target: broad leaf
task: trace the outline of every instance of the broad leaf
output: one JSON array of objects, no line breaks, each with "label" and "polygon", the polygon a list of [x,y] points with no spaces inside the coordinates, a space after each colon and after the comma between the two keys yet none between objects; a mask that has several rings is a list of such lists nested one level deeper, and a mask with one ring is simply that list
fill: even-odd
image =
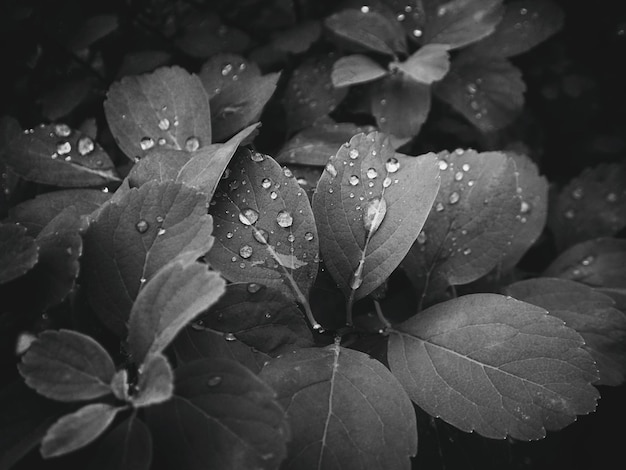
[{"label": "broad leaf", "polygon": [[96,341],[90,337],[78,332],[70,330],[47,330],[40,334],[37,340],[33,342],[24,356],[19,367],[20,374],[24,377],[26,384],[42,395],[55,400],[70,402],[72,401],[89,400],[107,395],[111,393],[110,383],[115,373],[115,367],[113,361],[106,350]]},{"label": "broad leaf", "polygon": [[174,373],[166,357],[159,353],[156,353],[149,356],[140,367],[139,372],[139,378],[137,384],[137,392],[131,399],[133,406],[138,407],[145,407],[161,403],[170,399],[173,395],[174,377]]},{"label": "broad leaf", "polygon": [[90,138],[64,124],[42,125],[19,134],[9,142],[4,157],[6,162],[14,172],[26,180],[55,186],[68,187],[102,186],[113,181],[119,181],[112,161],[102,148]]},{"label": "broad leaf", "polygon": [[292,438],[288,446],[287,459],[281,468],[303,470],[329,468],[410,469],[410,457],[415,455],[417,441],[415,415],[408,396],[394,376],[379,362],[360,352],[342,348],[337,344],[321,349],[303,349],[270,362],[259,376],[277,391],[279,401],[286,409],[292,432]]},{"label": "broad leaf", "polygon": [[425,4],[428,5],[429,3],[422,0],[383,0],[383,2],[392,12],[396,20],[401,26],[409,37],[414,40],[419,40],[423,37],[424,26],[427,19]]},{"label": "broad leaf", "polygon": [[203,66],[199,76],[210,98],[211,122],[214,141],[220,141],[234,134],[258,119],[265,105],[275,91],[280,73],[272,73],[262,76],[258,67],[252,62],[247,61],[242,57],[231,54],[219,54],[210,58]]},{"label": "broad leaf", "polygon": [[307,197],[289,171],[280,167],[271,157],[252,151],[242,151],[234,159],[225,178],[221,181],[209,211],[215,220],[215,245],[207,256],[208,261],[230,281],[255,283],[278,289],[286,295],[304,303],[317,274],[318,266],[318,237],[312,211]]},{"label": "broad leaf", "polygon": [[376,62],[364,55],[357,54],[342,57],[334,63],[331,76],[334,87],[344,87],[376,80],[388,74],[388,71]]},{"label": "broad leaf", "polygon": [[206,196],[194,189],[172,182],[161,183],[150,182],[137,189],[131,189],[115,203],[107,204],[91,224],[84,237],[84,248],[81,279],[81,284],[88,294],[89,301],[101,320],[121,338],[126,335],[126,324],[133,303],[141,286],[161,268],[181,253],[188,253],[199,258],[211,248],[212,218],[206,214]]},{"label": "broad leaf", "polygon": [[598,379],[598,373],[592,357],[583,349],[584,341],[578,333],[539,307],[496,294],[473,294],[438,304],[394,327],[388,344],[388,358],[391,369],[417,405],[432,416],[436,416],[466,432],[475,431],[486,437],[501,438],[509,436],[523,441],[543,438],[547,430],[558,430],[573,422],[578,414],[586,414],[595,410],[599,392],[590,384]]},{"label": "broad leaf", "polygon": [[584,347],[595,360],[599,370],[600,378],[598,385],[618,386],[626,381],[626,316],[614,307],[615,303],[611,298],[591,288],[576,282],[553,278],[537,278],[518,282],[507,287],[506,293],[518,299],[544,308],[551,314],[563,320],[567,326],[577,331],[585,341]]},{"label": "broad leaf", "polygon": [[224,282],[218,273],[212,271],[204,264],[175,260],[158,271],[155,275],[140,291],[130,313],[128,341],[131,354],[135,364],[140,365],[148,356],[162,352],[182,328],[196,316],[217,301],[224,291]]},{"label": "broad leaf", "polygon": [[150,74],[124,77],[110,87],[104,106],[106,117],[111,131],[122,151],[132,160],[145,156],[147,152],[156,147],[194,151],[212,142],[209,100],[200,80],[197,76],[190,74],[180,67],[162,67]]},{"label": "broad leaf", "polygon": [[475,126],[483,132],[490,132],[506,127],[516,118],[523,108],[525,87],[520,70],[505,59],[477,56],[473,54],[464,52],[452,61],[451,69],[444,79],[435,85],[434,90],[438,97],[449,104]]},{"label": "broad leaf", "polygon": [[595,238],[613,236],[621,230],[626,227],[626,164],[602,164],[592,168],[588,168],[561,190],[558,196],[550,208],[548,223],[558,246],[561,250],[577,243]]},{"label": "broad leaf", "polygon": [[392,64],[392,68],[396,68],[418,82],[428,85],[440,80],[448,73],[450,66],[448,50],[448,46],[440,44],[427,44],[419,49],[407,59],[403,62]]},{"label": "broad leaf", "polygon": [[269,469],[278,468],[286,453],[286,442],[289,437],[289,429],[284,412],[275,399],[274,391],[246,368],[233,361],[215,359],[194,361],[178,368],[176,372],[176,397],[158,407],[147,408],[150,427],[153,434],[156,456],[168,468],[178,468],[182,470],[211,468],[230,469],[254,468]]},{"label": "broad leaf", "polygon": [[94,452],[94,456],[87,467],[92,470],[149,470],[152,462],[152,440],[150,432],[146,425],[134,414],[116,426],[99,441],[97,448]]},{"label": "broad leaf", "polygon": [[437,162],[433,154],[414,157],[397,154],[384,134],[375,133],[355,135],[348,144],[341,147],[335,157],[331,158],[318,184],[313,200],[314,211],[320,235],[322,255],[327,269],[347,297],[357,300],[366,296],[385,281],[402,260],[417,237],[425,221],[439,187]]},{"label": "broad leaf", "polygon": [[500,152],[478,153],[472,150],[458,150],[452,153],[442,152],[439,156],[439,167],[441,171],[441,186],[433,207],[421,233],[403,262],[403,268],[421,294],[421,302],[430,302],[450,285],[462,285],[476,280],[490,272],[504,256],[511,245],[513,237],[522,224],[516,217],[521,211],[521,199],[517,189],[516,167],[513,159]]},{"label": "broad leaf", "polygon": [[38,247],[34,239],[28,235],[26,228],[16,224],[6,224],[0,224],[0,284],[5,283],[20,277],[33,268],[38,260]]},{"label": "broad leaf", "polygon": [[97,403],[84,406],[75,412],[62,417],[51,426],[42,440],[41,453],[44,458],[54,457],[66,454],[81,448],[92,442],[100,436],[112,422],[116,415],[122,408],[102,403]]}]

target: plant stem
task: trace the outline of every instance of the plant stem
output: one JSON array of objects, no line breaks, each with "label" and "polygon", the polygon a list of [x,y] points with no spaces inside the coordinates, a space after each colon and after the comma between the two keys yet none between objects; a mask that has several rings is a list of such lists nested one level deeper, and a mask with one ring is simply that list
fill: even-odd
[{"label": "plant stem", "polygon": [[384,326],[384,331],[388,330],[392,326],[390,322],[385,318],[380,305],[379,301],[375,299],[373,299],[374,304],[376,312],[378,318]]}]

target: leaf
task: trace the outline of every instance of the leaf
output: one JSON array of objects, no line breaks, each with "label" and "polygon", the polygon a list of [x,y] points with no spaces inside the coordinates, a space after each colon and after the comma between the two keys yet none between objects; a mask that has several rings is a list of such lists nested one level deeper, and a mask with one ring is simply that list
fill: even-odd
[{"label": "leaf", "polygon": [[416,157],[409,157],[395,152],[384,134],[374,132],[367,135],[359,134],[353,137],[348,145],[344,145],[329,162],[318,184],[313,200],[313,206],[320,236],[322,256],[326,267],[346,297],[360,299],[368,295],[388,278],[404,257],[424,224],[439,186],[437,163],[433,154]]},{"label": "leaf", "polygon": [[145,424],[133,414],[115,427],[100,440],[88,467],[93,470],[149,470],[152,462],[152,438],[149,430]]},{"label": "leaf", "polygon": [[20,277],[33,268],[36,264],[38,260],[38,247],[34,239],[28,235],[26,228],[16,224],[1,223],[0,226],[0,284],[5,283]]},{"label": "leaf", "polygon": [[194,9],[192,14],[189,15],[186,22],[183,27],[182,36],[177,39],[176,45],[187,54],[196,58],[207,58],[219,53],[228,52],[242,52],[248,48],[250,39],[246,33],[238,29],[227,26],[215,15],[211,12],[199,12]]},{"label": "leaf", "polygon": [[293,72],[286,86],[283,98],[286,116],[286,123],[291,131],[296,131],[309,126],[321,117],[325,116],[334,110],[347,93],[347,88],[333,88],[331,75],[335,57],[333,52],[325,55],[316,55],[307,57]]},{"label": "leaf", "polygon": [[9,141],[5,154],[5,161],[15,173],[29,181],[56,186],[71,187],[102,186],[112,181],[119,181],[112,161],[102,148],[90,138],[64,124],[42,125],[19,134]]},{"label": "leaf", "polygon": [[392,67],[396,68],[418,82],[428,85],[440,80],[448,73],[450,66],[448,50],[448,46],[440,44],[426,44],[410,56],[403,62],[392,64]]},{"label": "leaf", "polygon": [[149,182],[138,188],[131,189],[115,203],[107,204],[92,223],[84,236],[81,283],[95,312],[103,323],[121,337],[126,336],[126,324],[134,301],[142,284],[148,280],[162,267],[181,254],[186,253],[197,258],[206,253],[212,245],[212,218],[206,214],[206,196],[196,190],[174,182]]},{"label": "leaf", "polygon": [[381,131],[402,139],[408,139],[417,136],[430,111],[431,101],[431,94],[430,87],[414,80],[403,74],[393,74],[375,84],[371,92],[371,105],[372,113],[376,119],[378,126]]},{"label": "leaf", "polygon": [[158,50],[141,50],[137,51],[132,51],[123,55],[117,74],[118,79],[125,76],[137,75],[149,73],[160,67],[167,65],[171,59],[171,54],[167,52]]},{"label": "leaf", "polygon": [[501,438],[508,436],[522,440],[532,440],[544,437],[547,430],[558,430],[573,422],[578,414],[586,414],[595,410],[598,392],[591,384],[598,378],[595,362],[583,348],[584,342],[579,334],[539,307],[496,294],[472,294],[438,304],[394,327],[388,343],[388,358],[391,369],[416,404],[430,415],[438,417],[464,431],[475,431],[484,437]]},{"label": "leaf", "polygon": [[428,2],[409,0],[383,0],[383,2],[391,11],[393,16],[405,31],[405,32],[411,39],[418,40],[423,36],[423,31],[426,18],[426,10],[424,4],[428,5]]},{"label": "leaf", "polygon": [[193,469],[219,468],[225,469],[259,468],[263,469],[278,468],[286,453],[286,441],[289,437],[289,429],[284,412],[275,400],[273,390],[246,368],[233,361],[215,359],[194,361],[178,368],[176,372],[176,397],[158,407],[147,408],[147,412],[155,444],[156,458],[168,468]]},{"label": "leaf", "polygon": [[[164,148],[156,148],[147,155],[133,165],[128,175],[128,181],[129,187],[139,187],[148,182],[153,181],[161,182],[176,181],[179,176],[181,169],[193,158],[192,153],[185,150],[176,150]],[[222,147],[222,144],[211,144],[202,148],[198,153],[206,156],[214,154],[218,149]]]},{"label": "leaf", "polygon": [[626,164],[601,164],[594,167],[586,169],[561,190],[551,207],[548,219],[548,223],[559,249],[562,250],[577,243],[601,237],[613,236],[626,227]]},{"label": "leaf", "polygon": [[118,27],[118,18],[114,15],[95,15],[84,20],[75,31],[68,43],[68,47],[75,52],[89,47],[96,42],[114,32]]},{"label": "leaf", "polygon": [[111,131],[122,151],[132,160],[145,156],[148,151],[155,147],[168,148],[177,150],[202,148],[212,142],[209,99],[199,78],[179,67],[162,67],[151,73],[138,76],[128,76],[113,84],[108,91],[104,107],[107,120]]},{"label": "leaf", "polygon": [[227,279],[234,282],[252,282],[274,288],[291,298],[304,302],[315,280],[318,268],[318,236],[310,204],[304,192],[287,169],[283,170],[271,157],[252,151],[243,151],[233,159],[227,175],[221,181],[209,211],[215,220],[215,245],[206,258]]},{"label": "leaf", "polygon": [[115,367],[113,361],[107,351],[94,339],[81,333],[70,330],[48,330],[41,333],[22,358],[19,370],[27,385],[35,390],[40,394],[48,398],[66,402],[89,400],[107,395],[111,393],[110,383],[115,373]]},{"label": "leaf", "polygon": [[407,469],[411,467],[409,458],[417,453],[417,440],[415,414],[407,395],[393,375],[379,362],[360,352],[342,348],[336,344],[322,349],[302,349],[272,361],[261,372],[260,377],[276,390],[279,401],[286,410],[292,431],[292,438],[288,446],[287,458],[281,468],[302,470],[328,468],[346,468]]},{"label": "leaf", "polygon": [[372,81],[376,80],[388,74],[387,70],[368,57],[360,54],[356,54],[342,57],[334,63],[331,75],[333,86],[339,88]]},{"label": "leaf", "polygon": [[462,47],[475,42],[493,33],[501,20],[504,12],[502,5],[502,0],[452,0],[445,3],[432,1],[430,5],[426,4],[428,15],[426,19],[422,41],[426,44],[440,44],[447,45],[451,49]]},{"label": "leaf", "polygon": [[237,55],[231,54],[219,54],[210,58],[202,67],[199,76],[210,98],[211,117],[213,140],[219,141],[231,136],[259,118],[264,107],[274,92],[281,73],[273,73],[262,76],[257,65]]},{"label": "leaf", "polygon": [[514,283],[506,288],[505,293],[518,299],[544,308],[552,315],[562,320],[569,327],[577,331],[585,341],[583,348],[593,357],[599,369],[600,379],[597,385],[619,386],[626,381],[626,316],[614,307],[615,303],[611,298],[589,287],[573,281],[553,278],[535,278]]},{"label": "leaf", "polygon": [[219,331],[235,338],[253,349],[274,357],[299,348],[313,346],[313,339],[309,329],[297,305],[276,290],[267,288],[258,284],[231,284],[227,287],[224,295],[212,306],[207,314],[202,315],[194,325],[194,329],[208,328],[213,331]]},{"label": "leaf", "polygon": [[503,18],[497,26],[494,33],[471,46],[471,50],[474,55],[481,55],[487,57],[511,57],[526,52],[547,39],[562,29],[564,21],[564,13],[559,5],[551,1],[541,0],[515,0],[505,4],[505,10]]},{"label": "leaf", "polygon": [[217,272],[210,272],[205,264],[175,260],[159,270],[149,282],[140,291],[130,313],[128,340],[130,352],[136,365],[141,365],[149,355],[161,353],[184,326],[200,313],[215,303],[224,291],[225,284]]},{"label": "leaf", "polygon": [[364,12],[352,9],[347,9],[329,16],[324,22],[325,26],[337,37],[349,44],[358,46],[357,51],[364,49],[368,51],[374,51],[393,56],[397,53],[406,53],[406,42],[404,34],[394,24],[381,14],[373,11]]},{"label": "leaf", "polygon": [[295,135],[285,144],[276,157],[277,162],[283,164],[311,165],[324,167],[331,156],[335,154],[338,148],[344,143],[350,140],[352,136],[362,132],[371,132],[376,129],[372,126],[357,126],[352,123],[336,123],[332,122],[326,123],[318,122],[312,126],[304,129]]},{"label": "leaf", "polygon": [[68,79],[64,77],[52,87],[46,90],[38,99],[41,105],[42,116],[51,121],[58,120],[68,115],[82,104],[87,101],[97,87],[99,87],[97,80],[92,77],[87,76]]},{"label": "leaf", "polygon": [[520,70],[505,59],[493,58],[486,58],[468,53],[463,53],[453,59],[449,73],[443,79],[435,85],[434,91],[438,98],[446,102],[482,132],[490,132],[504,128],[512,122],[522,110],[524,103],[524,93],[526,89]]},{"label": "leaf", "polygon": [[583,283],[592,287],[605,288],[623,288],[626,284],[626,240],[611,238],[599,238],[574,245],[558,256],[542,274],[546,277],[557,277]]},{"label": "leaf", "polygon": [[170,399],[173,395],[174,377],[174,373],[166,357],[159,353],[149,355],[140,368],[136,394],[131,398],[132,404],[136,407],[145,407],[161,403]]},{"label": "leaf", "polygon": [[81,448],[92,442],[100,436],[112,422],[116,415],[122,408],[102,403],[97,403],[84,406],[75,412],[62,417],[49,428],[43,439],[41,447],[41,453],[44,458],[55,457],[66,454]]},{"label": "leaf", "polygon": [[292,28],[273,34],[272,45],[276,48],[282,51],[295,54],[300,54],[306,52],[319,38],[321,34],[321,25],[319,21],[315,20],[307,20],[292,27]]}]

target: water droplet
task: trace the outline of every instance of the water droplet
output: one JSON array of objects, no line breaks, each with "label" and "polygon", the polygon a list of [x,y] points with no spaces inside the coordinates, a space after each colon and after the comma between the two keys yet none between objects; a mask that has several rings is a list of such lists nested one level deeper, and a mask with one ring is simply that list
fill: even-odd
[{"label": "water droplet", "polygon": [[210,387],[214,387],[220,384],[222,380],[223,379],[219,376],[211,376],[207,381],[207,385]]},{"label": "water droplet", "polygon": [[162,228],[159,228],[158,232],[157,233],[158,236],[164,235],[166,232],[166,230]]},{"label": "water droplet", "polygon": [[531,210],[531,205],[527,202],[522,200],[520,208],[520,212],[524,214],[529,213]]},{"label": "water droplet", "polygon": [[95,149],[95,145],[92,139],[88,136],[84,136],[79,139],[77,143],[77,147],[78,153],[82,156],[88,155],[90,153]]},{"label": "water droplet", "polygon": [[387,208],[386,201],[384,198],[373,198],[367,204],[363,216],[364,227],[366,231],[372,234],[377,231],[385,217]]},{"label": "water droplet", "polygon": [[295,241],[295,235],[294,237],[293,233],[290,233],[287,238],[288,241],[292,243]]},{"label": "water droplet", "polygon": [[392,183],[392,182],[391,178],[387,177],[383,180],[383,186],[384,188],[388,188]]},{"label": "water droplet", "polygon": [[166,131],[170,128],[170,123],[169,119],[165,118],[159,119],[158,126],[161,130]]},{"label": "water droplet", "polygon": [[413,36],[418,38],[422,36],[423,33],[422,30],[418,29],[414,29],[412,32]]},{"label": "water droplet", "polygon": [[464,175],[464,173],[460,171],[459,171],[455,173],[454,177],[455,181],[461,181],[463,179]]},{"label": "water droplet", "polygon": [[287,211],[285,210],[281,210],[277,215],[276,219],[277,223],[280,227],[286,228],[291,226],[293,223],[293,218],[291,214]]},{"label": "water droplet", "polygon": [[234,191],[239,188],[240,184],[240,182],[236,180],[232,180],[228,185],[230,190],[233,191]]},{"label": "water droplet", "polygon": [[71,133],[71,129],[68,125],[63,123],[59,123],[54,126],[54,133],[59,137],[69,137]]},{"label": "water droplet", "polygon": [[359,153],[358,149],[354,148],[349,151],[349,158],[352,159],[357,159],[359,155]]},{"label": "water droplet", "polygon": [[583,189],[579,187],[573,190],[571,194],[571,197],[576,200],[580,200],[583,197],[584,193]]},{"label": "water droplet", "polygon": [[450,194],[449,201],[450,204],[455,204],[459,201],[460,197],[460,196],[458,192],[454,192]]},{"label": "water droplet", "polygon": [[224,338],[225,340],[230,342],[231,341],[235,341],[236,339],[235,335],[232,333],[226,333],[224,336]]},{"label": "water droplet", "polygon": [[253,250],[251,246],[247,245],[244,245],[240,248],[239,253],[242,258],[247,259],[251,257],[253,252]]},{"label": "water droplet", "polygon": [[194,152],[198,150],[200,146],[200,142],[198,138],[194,136],[191,136],[186,140],[185,145],[185,149],[189,152]]},{"label": "water droplet", "polygon": [[264,189],[268,189],[271,187],[272,183],[270,179],[268,178],[264,178],[261,183],[261,185]]},{"label": "water droplet", "polygon": [[145,220],[141,220],[137,222],[135,226],[137,231],[142,234],[146,232],[149,228],[149,223]]},{"label": "water droplet", "polygon": [[400,167],[400,164],[398,160],[395,157],[389,158],[385,164],[386,170],[390,173],[394,173],[398,171]]},{"label": "water droplet", "polygon": [[337,171],[333,164],[331,163],[327,163],[325,169],[333,178],[337,175]]},{"label": "water droplet", "polygon": [[422,231],[418,234],[417,238],[417,242],[421,245],[425,244],[427,240],[427,236],[426,232]]},{"label": "water droplet", "polygon": [[310,241],[312,241],[314,238],[314,234],[311,232],[306,232],[304,236],[305,240]]},{"label": "water droplet", "polygon": [[463,255],[464,255],[468,256],[467,255],[471,254],[472,251],[471,248],[467,248],[463,250]]},{"label": "water droplet", "polygon": [[467,183],[469,187],[471,187],[476,183],[472,180],[469,180],[471,181],[467,181],[469,182]]},{"label": "water droplet", "polygon": [[366,173],[367,177],[371,179],[375,179],[378,175],[377,170],[374,168],[369,168]]},{"label": "water droplet", "polygon": [[159,138],[157,143],[159,144],[157,145],[164,146],[166,143],[166,139],[164,138]]},{"label": "water droplet", "polygon": [[71,155],[70,157],[69,155],[64,158],[64,159],[66,162],[70,162],[72,160]]},{"label": "water droplet", "polygon": [[272,191],[270,194],[270,198],[273,200],[277,199],[278,195],[275,191]]},{"label": "water droplet", "polygon": [[588,266],[594,261],[594,257],[590,255],[589,255],[582,260],[581,263],[584,266]]},{"label": "water droplet", "polygon": [[253,232],[253,238],[257,241],[262,244],[268,244],[269,242],[269,235],[267,231],[263,229],[255,229]]},{"label": "water droplet", "polygon": [[71,152],[71,144],[67,141],[62,141],[64,142],[59,142],[57,145],[57,151],[58,155],[65,155]]},{"label": "water droplet", "polygon": [[439,169],[443,171],[447,169],[448,167],[448,163],[444,160],[439,160],[438,165],[439,165]]},{"label": "water droplet", "polygon": [[359,180],[358,176],[354,175],[351,175],[349,179],[349,181],[350,185],[355,186],[359,184]]},{"label": "water droplet", "polygon": [[259,217],[259,213],[255,210],[251,208],[244,208],[239,214],[239,219],[243,224],[248,226],[252,225],[256,223]]},{"label": "water droplet", "polygon": [[616,194],[612,192],[606,195],[606,201],[612,203],[616,202],[618,198]]},{"label": "water droplet", "polygon": [[363,5],[360,10],[361,10],[362,13],[369,13],[370,9],[369,6],[365,5]]},{"label": "water droplet", "polygon": [[438,202],[435,207],[436,211],[438,212],[442,212],[444,209],[444,205],[440,202]]},{"label": "water droplet", "polygon": [[226,234],[226,238],[228,239],[232,239],[234,235],[232,232],[227,232]]},{"label": "water droplet", "polygon": [[257,293],[261,288],[262,287],[261,284],[255,283],[249,283],[247,286],[247,291],[252,294]]},{"label": "water droplet", "polygon": [[405,20],[405,15],[402,13],[398,13],[396,17],[397,21],[400,21],[401,22]]},{"label": "water droplet", "polygon": [[567,219],[572,219],[575,217],[575,213],[574,210],[570,209],[564,213],[564,217]]},{"label": "water droplet", "polygon": [[233,69],[233,65],[229,63],[225,63],[227,64],[224,64],[221,70],[221,72],[222,76],[226,76],[230,74],[231,73]]},{"label": "water droplet", "polygon": [[264,154],[257,152],[253,151],[250,155],[251,160],[255,162],[260,162],[264,161],[265,157]]},{"label": "water droplet", "polygon": [[528,12],[529,11],[525,8],[521,8],[519,11],[521,15],[526,15]]}]

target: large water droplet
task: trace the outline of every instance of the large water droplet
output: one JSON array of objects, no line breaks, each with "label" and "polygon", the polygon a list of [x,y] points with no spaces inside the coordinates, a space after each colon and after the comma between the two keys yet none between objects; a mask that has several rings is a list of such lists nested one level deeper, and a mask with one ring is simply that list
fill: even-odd
[{"label": "large water droplet", "polygon": [[250,153],[250,156],[251,160],[255,162],[260,162],[264,161],[265,157],[264,154],[254,151]]},{"label": "large water droplet", "polygon": [[271,187],[272,183],[270,179],[268,178],[264,178],[261,183],[261,185],[264,189],[268,189]]},{"label": "large water droplet", "polygon": [[90,153],[95,149],[95,145],[92,139],[88,136],[84,136],[79,139],[77,143],[77,147],[78,153],[82,156],[88,155]]},{"label": "large water droplet", "polygon": [[200,146],[200,142],[198,138],[194,136],[191,136],[186,140],[185,145],[185,149],[189,152],[194,152],[198,150]]},{"label": "large water droplet", "polygon": [[445,207],[444,206],[441,202],[438,202],[435,207],[435,208],[437,212],[441,212],[443,211]]},{"label": "large water droplet", "polygon": [[314,234],[311,232],[306,232],[304,236],[305,240],[310,241],[312,241],[314,238]]},{"label": "large water droplet", "polygon": [[277,215],[276,219],[277,223],[280,227],[286,228],[292,226],[293,222],[293,218],[291,214],[287,211],[285,210],[281,210]]},{"label": "large water droplet", "polygon": [[388,188],[392,183],[392,181],[390,177],[386,177],[383,181],[383,186],[384,188]]},{"label": "large water droplet", "polygon": [[358,149],[354,148],[349,151],[349,155],[350,159],[357,159],[359,155],[359,153]]},{"label": "large water droplet", "polygon": [[448,167],[448,163],[444,160],[439,160],[438,165],[439,165],[439,169],[443,171],[447,169]]},{"label": "large water droplet", "polygon": [[63,123],[59,123],[54,126],[54,133],[59,137],[69,137],[71,133],[71,129],[68,125]]},{"label": "large water droplet", "polygon": [[225,340],[230,342],[231,341],[235,341],[236,339],[235,335],[232,333],[226,333],[224,336],[224,338]]},{"label": "large water droplet", "polygon": [[591,255],[589,255],[582,260],[581,263],[584,266],[588,266],[594,261],[594,257]]},{"label": "large water droplet", "polygon": [[272,191],[270,194],[270,198],[273,200],[277,199],[278,195],[275,191]]},{"label": "large water droplet", "polygon": [[378,173],[376,169],[374,168],[369,168],[366,173],[367,177],[371,179],[375,179],[378,175]]},{"label": "large water droplet", "polygon": [[140,146],[142,150],[146,151],[154,147],[155,143],[153,139],[149,137],[143,137],[140,142]]},{"label": "large water droplet", "polygon": [[400,164],[398,160],[395,157],[389,158],[385,164],[386,170],[390,173],[394,173],[398,171],[400,167]]},{"label": "large water droplet", "polygon": [[247,286],[247,290],[248,292],[253,294],[258,292],[261,288],[262,287],[261,284],[255,283],[249,283]]},{"label": "large water droplet", "polygon": [[459,171],[455,173],[454,177],[455,181],[461,181],[463,179],[464,175],[464,173],[460,171]]},{"label": "large water droplet", "polygon": [[251,208],[244,208],[239,214],[239,220],[245,225],[252,225],[256,223],[259,217],[259,213],[255,210]]},{"label": "large water droplet", "polygon": [[450,194],[449,201],[450,204],[455,204],[459,201],[460,197],[460,196],[458,192],[454,192]]},{"label": "large water droplet", "polygon": [[253,250],[251,246],[247,245],[244,245],[240,248],[239,253],[242,258],[247,259],[251,257],[253,253]]},{"label": "large water droplet", "polygon": [[466,172],[470,170],[470,165],[466,163],[462,165],[462,170]]},{"label": "large water droplet", "polygon": [[225,63],[227,64],[224,64],[221,70],[221,72],[222,76],[226,76],[230,74],[231,73],[233,69],[233,65],[229,63]]},{"label": "large water droplet", "polygon": [[364,229],[370,233],[376,232],[381,224],[385,217],[387,208],[386,201],[384,198],[373,198],[367,204],[363,216]]},{"label": "large water droplet", "polygon": [[141,220],[136,223],[135,227],[138,232],[143,234],[144,233],[149,229],[149,223],[145,220]]},{"label": "large water droplet", "polygon": [[422,36],[423,32],[422,30],[418,29],[414,29],[412,32],[413,36],[418,38]]},{"label": "large water droplet", "polygon": [[333,178],[337,175],[337,171],[333,164],[328,162],[325,168],[325,169]]},{"label": "large water droplet", "polygon": [[165,118],[159,119],[158,126],[161,130],[166,131],[170,128],[170,123],[169,119]]},{"label": "large water droplet", "polygon": [[349,179],[349,181],[350,185],[355,186],[359,184],[359,180],[358,176],[354,175],[351,175]]},{"label": "large water droplet", "polygon": [[531,204],[525,201],[522,201],[521,204],[520,208],[520,212],[524,214],[529,213],[531,210]]},{"label": "large water droplet", "polygon": [[269,242],[269,235],[267,231],[263,229],[257,229],[253,231],[253,238],[257,241],[262,244],[268,244]]},{"label": "large water droplet", "polygon": [[370,10],[369,6],[365,5],[363,5],[362,7],[361,5],[360,11],[363,13],[369,13],[370,11]]},{"label": "large water droplet", "polygon": [[57,145],[57,151],[58,155],[65,155],[71,152],[71,146],[70,142],[66,141],[62,141],[64,142],[59,142]]}]

